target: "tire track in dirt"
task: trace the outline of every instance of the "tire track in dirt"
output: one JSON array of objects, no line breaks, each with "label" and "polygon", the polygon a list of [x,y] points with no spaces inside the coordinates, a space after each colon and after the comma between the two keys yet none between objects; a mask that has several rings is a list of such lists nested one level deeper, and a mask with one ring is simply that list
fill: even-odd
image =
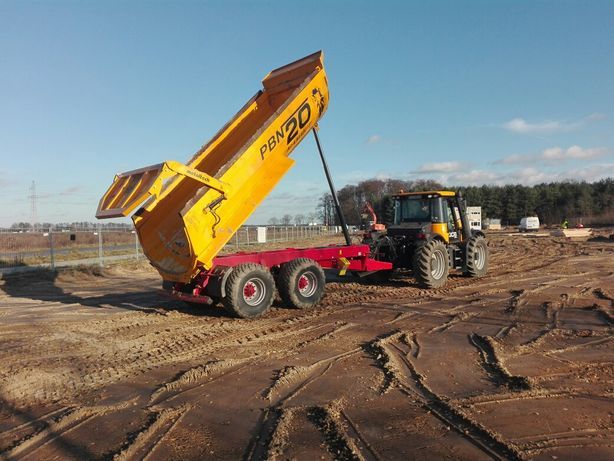
[{"label": "tire track in dirt", "polygon": [[251,439],[243,459],[251,460],[274,459],[282,454],[286,446],[288,433],[291,419],[296,412],[305,408],[289,406],[288,402],[308,387],[312,383],[326,374],[338,362],[361,352],[362,348],[356,348],[325,358],[306,366],[287,366],[277,370],[270,386],[262,392],[262,397],[268,401],[269,405],[262,411],[255,430],[256,435]]},{"label": "tire track in dirt", "polygon": [[284,431],[284,427],[288,427],[290,423],[294,409],[286,409],[278,407],[268,407],[263,410],[257,424],[257,431],[250,441],[242,459],[246,460],[257,461],[271,459],[275,459],[282,454],[286,448],[287,440],[287,431]]},{"label": "tire track in dirt", "polygon": [[[349,328],[352,324],[340,324],[330,330],[313,338],[302,341],[293,348],[288,348],[283,351],[267,351],[254,357],[217,360],[211,361],[204,365],[199,365],[180,372],[169,381],[162,383],[150,396],[150,405],[158,405],[164,402],[171,401],[184,394],[199,388],[230,374],[239,372],[263,362],[273,356],[278,356],[282,357],[293,353],[298,349],[315,342],[325,341],[334,337],[334,333]],[[315,331],[331,326],[331,324],[316,325],[310,331]],[[336,356],[329,359],[325,359],[312,365],[320,365],[330,360],[340,358]],[[288,333],[283,335],[286,340],[292,335]],[[301,330],[297,335],[303,334],[306,330]],[[265,390],[264,395],[269,393]],[[164,397],[164,394],[171,394]]]},{"label": "tire track in dirt", "polygon": [[516,392],[511,394],[507,392],[483,395],[472,396],[464,398],[451,400],[452,402],[460,407],[467,407],[485,405],[492,405],[528,400],[535,400],[555,398],[579,398],[584,397],[589,398],[594,397],[594,395],[578,389],[561,388],[559,389],[549,388],[551,389],[534,389]]},{"label": "tire track in dirt", "polygon": [[500,386],[503,385],[513,391],[524,390],[528,390],[532,388],[532,384],[529,378],[524,376],[512,375],[505,367],[500,357],[501,353],[498,351],[498,347],[493,338],[473,333],[469,337],[470,342],[475,346],[479,353],[481,358],[481,363],[486,372],[491,378],[493,382]]},{"label": "tire track in dirt", "polygon": [[443,422],[453,428],[460,434],[491,457],[503,460],[519,460],[524,459],[522,454],[514,444],[505,441],[498,435],[472,419],[458,408],[452,405],[450,401],[438,395],[429,388],[424,377],[416,370],[407,350],[399,344],[399,340],[404,333],[396,332],[375,340],[372,347],[367,348],[384,374],[385,392],[394,385],[408,396],[421,402],[425,408]]},{"label": "tire track in dirt", "polygon": [[522,449],[528,454],[533,455],[537,455],[547,451],[555,449],[576,447],[580,448],[589,447],[610,447],[614,446],[614,431],[612,428],[608,429],[590,429],[559,432],[554,433],[533,435],[517,439],[521,444]]},{"label": "tire track in dirt", "polygon": [[325,358],[306,366],[287,366],[277,371],[269,388],[263,392],[263,398],[267,399],[271,406],[277,406],[284,405],[310,384],[327,373],[339,361],[355,355],[361,352],[362,348],[358,347],[353,349]]},{"label": "tire track in dirt", "polygon": [[450,320],[444,323],[434,327],[427,331],[428,334],[435,333],[441,333],[446,331],[451,328],[455,325],[462,322],[466,321],[479,314],[477,312],[475,313],[462,312],[453,316]]},{"label": "tire track in dirt", "polygon": [[352,439],[347,435],[339,421],[338,415],[338,410],[334,408],[335,402],[327,406],[313,406],[308,409],[308,418],[316,427],[321,433],[329,451],[335,460],[346,461],[362,461],[366,459],[364,456],[359,455],[360,452]]},{"label": "tire track in dirt", "polygon": [[107,456],[116,461],[126,461],[134,459],[140,459],[144,461],[152,457],[154,451],[163,439],[168,436],[183,417],[190,410],[190,406],[180,406],[182,407],[165,409],[150,414],[145,424],[135,432],[128,434],[127,440],[117,453]]},{"label": "tire track in dirt", "polygon": [[20,397],[26,401],[48,401],[58,399],[66,399],[83,391],[95,389],[162,366],[174,363],[185,362],[204,356],[209,355],[233,345],[254,345],[258,343],[277,341],[281,339],[287,340],[292,337],[301,336],[322,328],[322,325],[304,322],[302,328],[296,328],[297,321],[290,319],[281,325],[271,320],[260,323],[261,328],[254,330],[244,323],[233,333],[226,329],[217,339],[212,339],[210,332],[192,332],[188,328],[182,336],[166,335],[159,339],[154,335],[153,344],[148,345],[141,342],[131,349],[129,354],[124,353],[121,359],[101,364],[89,360],[86,368],[65,376],[59,375],[39,376],[43,379],[51,379],[52,385],[45,385],[45,381],[32,381],[32,385],[39,387],[36,395],[28,394],[28,387],[24,388],[24,382],[29,382],[21,377],[13,375],[12,385],[4,380],[2,387],[4,394],[10,397]]},{"label": "tire track in dirt", "polygon": [[248,359],[224,359],[210,361],[203,365],[199,365],[179,373],[171,380],[162,384],[151,394],[149,401],[149,405],[154,405],[164,394],[171,393],[174,398],[183,393],[201,386],[206,381],[210,382],[213,378],[213,375],[218,378],[226,374],[222,372],[235,368],[240,365],[251,361]]},{"label": "tire track in dirt", "polygon": [[[0,433],[0,441],[2,441],[4,446],[0,451],[0,456],[4,453],[9,451],[33,436],[39,433],[53,423],[66,416],[74,410],[74,407],[61,407],[61,408],[53,410],[30,420],[20,424]],[[13,439],[12,443],[7,441]],[[24,433],[27,434],[19,436]]]},{"label": "tire track in dirt", "polygon": [[52,418],[43,429],[33,434],[27,436],[12,447],[0,452],[0,456],[10,459],[30,455],[46,445],[62,437],[69,432],[84,424],[93,418],[98,417],[127,408],[134,402],[132,401],[127,401],[116,405],[86,407],[76,408],[62,414],[57,420]]}]

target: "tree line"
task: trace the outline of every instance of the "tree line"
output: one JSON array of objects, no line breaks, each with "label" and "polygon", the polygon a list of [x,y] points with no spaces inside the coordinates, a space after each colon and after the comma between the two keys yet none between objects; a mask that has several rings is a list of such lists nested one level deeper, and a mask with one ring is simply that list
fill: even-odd
[{"label": "tree line", "polygon": [[[482,218],[501,219],[502,223],[508,225],[516,225],[524,216],[538,216],[543,224],[557,224],[566,219],[598,224],[614,224],[614,178],[608,178],[593,183],[570,181],[538,184],[533,186],[511,185],[498,186],[489,185],[449,188],[433,180],[406,181],[395,179],[370,179],[354,185],[346,185],[337,192],[340,205],[348,225],[360,225],[365,202],[371,202],[379,222],[392,223],[394,214],[392,195],[402,190],[407,192],[431,190],[449,190],[460,191],[466,199],[468,206],[482,206]],[[327,193],[320,198],[317,209],[319,219],[325,224],[339,225],[331,194]]]}]

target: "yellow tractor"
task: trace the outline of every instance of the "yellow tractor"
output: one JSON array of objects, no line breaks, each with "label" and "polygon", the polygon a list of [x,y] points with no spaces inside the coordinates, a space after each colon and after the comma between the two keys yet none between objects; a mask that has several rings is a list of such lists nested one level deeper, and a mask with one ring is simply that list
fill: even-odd
[{"label": "yellow tractor", "polygon": [[480,230],[471,230],[466,211],[466,204],[460,192],[447,191],[401,192],[393,195],[394,205],[394,221],[383,233],[380,229],[366,236],[365,242],[370,244],[373,256],[380,261],[392,262],[394,268],[411,269],[418,282],[423,286],[430,288],[438,288],[446,283],[450,269],[458,269],[468,276],[480,277],[486,274],[488,266],[488,248],[484,233]]}]

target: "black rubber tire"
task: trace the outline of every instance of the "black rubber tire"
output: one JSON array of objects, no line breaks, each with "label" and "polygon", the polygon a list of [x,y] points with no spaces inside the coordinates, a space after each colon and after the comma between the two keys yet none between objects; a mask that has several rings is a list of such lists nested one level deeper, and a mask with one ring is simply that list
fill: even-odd
[{"label": "black rubber tire", "polygon": [[313,260],[306,258],[297,258],[286,263],[281,266],[277,280],[277,284],[279,294],[284,304],[303,309],[311,307],[320,301],[325,291],[325,275],[323,270],[319,264]]},{"label": "black rubber tire", "polygon": [[423,245],[417,248],[414,255],[413,264],[413,269],[414,275],[419,284],[427,288],[438,288],[442,286],[446,283],[449,272],[449,260],[448,251],[444,243],[438,240],[429,240]]},{"label": "black rubber tire", "polygon": [[228,277],[225,287],[226,295],[222,300],[223,305],[228,312],[234,316],[242,318],[255,318],[260,316],[266,312],[270,307],[274,299],[275,291],[275,284],[274,279],[271,273],[266,267],[252,263],[247,263],[236,266]]},{"label": "black rubber tire", "polygon": [[467,241],[465,255],[466,260],[465,263],[466,269],[465,274],[472,277],[481,277],[485,275],[488,269],[488,262],[489,256],[487,243],[485,238],[481,236],[473,236]]}]

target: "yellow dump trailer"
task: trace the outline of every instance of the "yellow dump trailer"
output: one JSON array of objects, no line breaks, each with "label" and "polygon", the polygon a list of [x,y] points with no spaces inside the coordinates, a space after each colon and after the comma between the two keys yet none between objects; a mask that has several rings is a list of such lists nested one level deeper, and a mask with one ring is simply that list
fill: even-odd
[{"label": "yellow dump trailer", "polygon": [[166,281],[187,283],[202,270],[211,268],[215,257],[294,163],[288,156],[309,131],[314,128],[326,109],[329,97],[322,52],[318,52],[297,61],[272,71],[262,81],[263,86],[226,125],[185,164],[171,161],[119,174],[100,201],[96,216],[100,218],[127,216],[138,208],[133,218],[144,253]]}]

